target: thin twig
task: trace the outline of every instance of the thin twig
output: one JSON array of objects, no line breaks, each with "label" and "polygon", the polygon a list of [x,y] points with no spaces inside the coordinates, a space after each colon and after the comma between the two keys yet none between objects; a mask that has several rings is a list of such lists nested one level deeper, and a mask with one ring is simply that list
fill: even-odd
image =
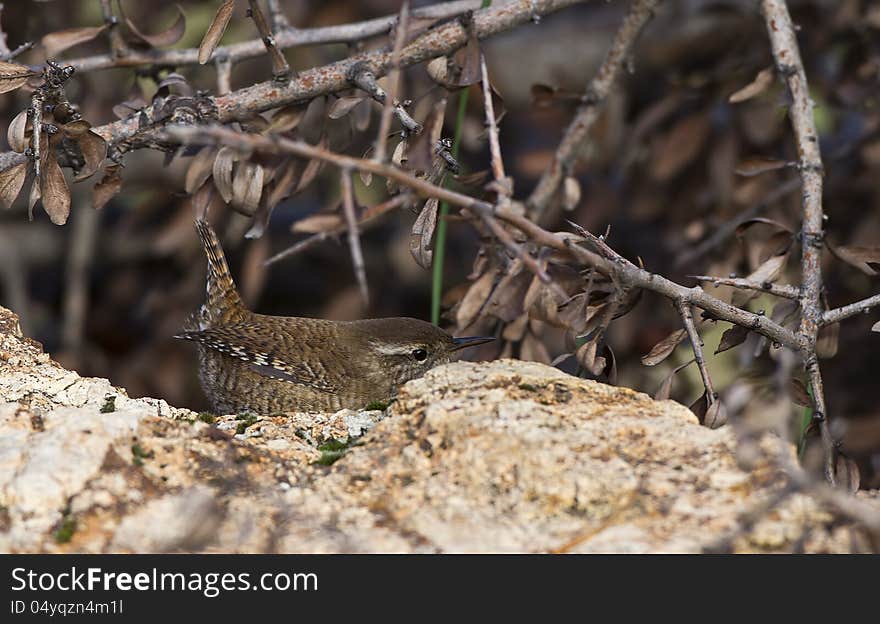
[{"label": "thin twig", "polygon": [[89,302],[89,272],[95,250],[98,227],[101,213],[95,210],[74,210],[72,241],[66,264],[66,282],[61,340],[62,347],[75,357],[79,356],[83,343],[83,335]]},{"label": "thin twig", "polygon": [[695,359],[697,363],[702,381],[706,392],[707,405],[712,405],[716,399],[715,393],[702,350],[703,342],[696,328],[691,310],[690,303],[681,300],[677,300],[676,305],[690,340]]},{"label": "thin twig", "polygon": [[[306,250],[324,241],[336,238],[348,230],[348,224],[343,224],[335,229],[319,232],[297,242],[293,245],[269,258],[263,264],[267,266]],[[376,224],[379,217],[393,210],[411,202],[412,198],[406,193],[401,193],[378,205],[368,208],[362,218],[357,224],[360,232]]]},{"label": "thin twig", "polygon": [[111,45],[111,52],[110,57],[114,62],[129,55],[130,51],[118,27],[119,21],[113,12],[111,0],[101,0],[102,17],[108,29],[108,34]]},{"label": "thin twig", "polygon": [[249,5],[248,14],[253,20],[261,37],[261,39],[270,57],[274,82],[285,83],[291,78],[291,71],[288,63],[284,55],[279,49],[271,27],[259,5],[259,0],[249,0]]},{"label": "thin twig", "polygon": [[703,275],[688,275],[692,278],[702,282],[710,282],[715,286],[728,286],[741,289],[763,292],[779,297],[788,299],[797,300],[800,298],[800,289],[794,286],[785,284],[776,284],[769,282],[758,283],[744,278],[727,278]]},{"label": "thin twig", "polygon": [[527,201],[530,218],[539,223],[563,181],[571,172],[583,150],[583,146],[593,125],[598,118],[602,107],[628,60],[635,42],[646,23],[650,20],[661,0],[635,0],[623,23],[617,32],[602,64],[587,88],[582,104],[575,117],[569,125],[555,153],[551,165],[547,168]]},{"label": "thin twig", "polygon": [[835,484],[835,443],[830,432],[816,351],[816,341],[823,315],[821,296],[822,292],[821,256],[824,244],[822,196],[823,178],[823,167],[813,112],[813,106],[793,24],[785,0],[762,0],[761,7],[765,20],[777,71],[786,83],[792,99],[789,111],[799,159],[798,166],[802,182],[803,209],[801,266],[802,274],[801,321],[798,332],[803,344],[803,358],[813,386],[814,411],[817,415],[825,459],[825,476],[830,483]]},{"label": "thin twig", "polygon": [[286,17],[283,12],[279,0],[267,0],[268,11],[270,15],[271,25],[273,32],[277,32],[290,27]]},{"label": "thin twig", "polygon": [[388,94],[384,101],[374,153],[375,161],[384,162],[386,157],[387,138],[390,130],[391,118],[394,109],[397,105],[396,99],[398,94],[400,74],[400,53],[405,40],[409,19],[409,0],[404,0],[401,5],[400,12],[396,27],[396,31],[391,60],[392,68],[388,76]]},{"label": "thin twig", "polygon": [[215,55],[214,58],[217,74],[217,84],[218,94],[222,96],[231,92],[231,81],[232,61],[227,57]]},{"label": "thin twig", "polygon": [[866,313],[873,308],[880,305],[880,293],[865,299],[825,312],[822,316],[820,323],[823,326],[835,323],[862,313]]},{"label": "thin twig", "polygon": [[361,246],[359,237],[357,217],[355,212],[353,187],[350,168],[341,168],[341,187],[343,211],[345,216],[348,230],[348,241],[353,264],[359,286],[365,305],[369,305],[369,291]]},{"label": "thin twig", "polygon": [[512,193],[512,185],[505,175],[499,140],[499,136],[492,98],[491,84],[489,80],[485,56],[481,54],[481,77],[484,100],[484,106],[491,158],[491,165],[499,194],[509,197]]}]

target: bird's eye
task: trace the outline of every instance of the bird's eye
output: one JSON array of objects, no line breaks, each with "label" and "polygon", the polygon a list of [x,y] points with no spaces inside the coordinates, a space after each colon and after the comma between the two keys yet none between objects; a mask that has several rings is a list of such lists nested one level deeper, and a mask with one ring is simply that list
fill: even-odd
[{"label": "bird's eye", "polygon": [[411,354],[414,359],[418,361],[423,361],[427,358],[428,354],[426,350],[421,348],[413,350]]}]

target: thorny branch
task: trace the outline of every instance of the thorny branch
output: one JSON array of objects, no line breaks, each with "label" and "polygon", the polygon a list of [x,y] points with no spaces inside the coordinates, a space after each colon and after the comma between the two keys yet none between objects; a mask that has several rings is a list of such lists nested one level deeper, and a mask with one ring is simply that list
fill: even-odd
[{"label": "thorny branch", "polygon": [[801,266],[802,280],[800,304],[801,308],[801,322],[798,330],[804,364],[810,377],[814,407],[814,419],[818,421],[825,457],[825,476],[830,483],[835,483],[835,445],[829,426],[820,370],[816,353],[816,342],[823,315],[821,296],[822,292],[821,255],[824,243],[822,198],[823,168],[813,112],[813,106],[797,41],[795,28],[784,0],[762,0],[761,7],[764,16],[778,74],[785,81],[792,98],[789,113],[795,138],[799,160],[798,166],[802,182],[802,255]]}]

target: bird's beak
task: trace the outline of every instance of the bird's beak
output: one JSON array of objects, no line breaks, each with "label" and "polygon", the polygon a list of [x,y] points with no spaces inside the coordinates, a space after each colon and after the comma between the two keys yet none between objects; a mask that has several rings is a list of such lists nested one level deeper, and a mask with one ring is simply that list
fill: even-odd
[{"label": "bird's beak", "polygon": [[494,341],[495,337],[457,337],[453,339],[454,346],[452,350],[455,351],[489,342]]}]

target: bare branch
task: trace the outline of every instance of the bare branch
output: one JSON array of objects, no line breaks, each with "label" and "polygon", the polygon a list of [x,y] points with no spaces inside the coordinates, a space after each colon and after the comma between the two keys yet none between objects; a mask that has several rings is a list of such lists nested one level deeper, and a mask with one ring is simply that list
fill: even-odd
[{"label": "bare branch", "polygon": [[228,57],[214,55],[217,74],[217,87],[219,95],[225,95],[231,92],[231,79],[232,63]]},{"label": "bare branch", "polygon": [[484,55],[481,55],[481,64],[482,86],[484,98],[484,106],[491,158],[491,164],[495,180],[497,184],[499,193],[509,197],[512,193],[512,182],[506,178],[500,147],[498,129],[492,99],[491,87]]},{"label": "bare branch", "polygon": [[800,299],[800,290],[795,286],[784,284],[774,284],[770,282],[759,283],[742,278],[727,278],[703,275],[691,275],[687,276],[702,282],[710,282],[715,286],[730,286],[735,288],[765,292],[775,296],[795,300]]},{"label": "bare branch", "polygon": [[403,0],[396,28],[396,33],[392,55],[392,68],[389,73],[388,82],[389,92],[384,102],[374,153],[375,161],[384,162],[386,157],[387,138],[390,130],[391,118],[392,113],[397,104],[396,100],[399,86],[400,70],[399,64],[401,50],[404,42],[409,20],[409,0]]},{"label": "bare branch", "polygon": [[556,194],[565,176],[569,175],[583,150],[583,146],[592,127],[597,119],[605,101],[627,62],[635,41],[645,25],[651,18],[661,0],[635,0],[629,12],[617,33],[607,54],[596,75],[588,86],[582,104],[575,117],[569,125],[557,149],[551,164],[544,173],[527,201],[530,216],[535,222],[539,222]]},{"label": "bare branch", "polygon": [[111,0],[101,0],[101,7],[103,19],[108,28],[108,34],[111,45],[111,51],[110,58],[115,61],[129,55],[130,51],[118,27],[119,21],[113,12]]},{"label": "bare branch", "polygon": [[825,312],[822,316],[820,323],[823,326],[832,324],[868,311],[880,305],[880,294],[878,294],[857,302],[831,310]]},{"label": "bare branch", "polygon": [[714,388],[707,368],[702,348],[703,342],[696,328],[693,318],[689,303],[685,301],[677,300],[676,305],[690,340],[692,348],[699,370],[703,384],[705,388],[707,401],[708,405],[712,405],[716,399]]},{"label": "bare branch", "polygon": [[785,0],[762,0],[761,7],[765,20],[777,71],[788,87],[792,100],[789,110],[799,158],[798,166],[802,182],[802,276],[801,321],[798,332],[803,344],[803,358],[813,384],[815,411],[821,418],[819,423],[825,457],[825,474],[829,482],[834,483],[835,459],[835,448],[828,424],[816,351],[816,341],[823,314],[821,298],[822,288],[821,255],[824,244],[822,196],[823,188],[823,169],[811,98],[793,24]]},{"label": "bare branch", "polygon": [[272,65],[273,78],[276,82],[285,83],[290,79],[291,71],[288,63],[285,57],[278,47],[270,25],[259,5],[259,0],[249,0],[249,5],[248,14],[253,20],[261,37],[261,39],[270,57]]},{"label": "bare branch", "polygon": [[351,177],[351,169],[343,167],[341,171],[341,187],[343,210],[346,220],[348,231],[348,241],[353,264],[364,303],[369,305],[369,291],[361,246],[358,232],[357,217],[355,212],[353,187]]}]

